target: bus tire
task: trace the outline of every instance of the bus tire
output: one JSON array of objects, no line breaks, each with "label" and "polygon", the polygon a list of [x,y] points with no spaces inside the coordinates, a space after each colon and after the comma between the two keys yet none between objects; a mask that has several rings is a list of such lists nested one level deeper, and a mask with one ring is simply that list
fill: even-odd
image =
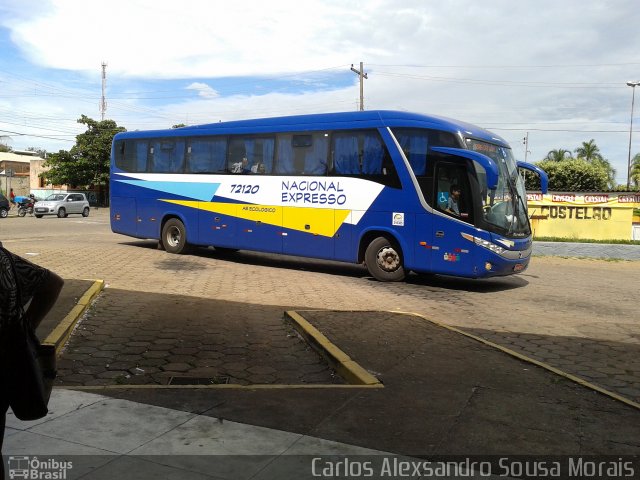
[{"label": "bus tire", "polygon": [[161,242],[167,252],[177,254],[183,254],[188,253],[188,249],[186,229],[182,221],[176,218],[171,218],[163,225]]},{"label": "bus tire", "polygon": [[392,282],[402,281],[405,277],[405,273],[401,250],[386,237],[376,237],[368,246],[365,253],[365,264],[370,274],[379,281]]}]

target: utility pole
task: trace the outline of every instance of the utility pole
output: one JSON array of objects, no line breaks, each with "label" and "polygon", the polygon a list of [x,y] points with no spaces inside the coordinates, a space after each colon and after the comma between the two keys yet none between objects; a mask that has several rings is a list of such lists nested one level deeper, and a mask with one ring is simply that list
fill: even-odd
[{"label": "utility pole", "polygon": [[107,64],[104,62],[102,62],[102,93],[100,107],[101,116],[101,120],[104,122],[107,105],[105,97],[106,81],[106,70]]},{"label": "utility pole", "polygon": [[360,90],[360,111],[364,111],[363,89],[363,83],[364,79],[368,79],[367,73],[364,73],[363,66],[363,62],[360,62],[360,68],[361,69],[357,70],[353,67],[353,64],[351,64],[351,70],[359,76]]},{"label": "utility pole", "polygon": [[529,137],[529,132],[527,132],[525,137],[523,139],[523,143],[525,146],[525,157],[524,161],[527,162],[528,153],[530,153],[528,149]]}]

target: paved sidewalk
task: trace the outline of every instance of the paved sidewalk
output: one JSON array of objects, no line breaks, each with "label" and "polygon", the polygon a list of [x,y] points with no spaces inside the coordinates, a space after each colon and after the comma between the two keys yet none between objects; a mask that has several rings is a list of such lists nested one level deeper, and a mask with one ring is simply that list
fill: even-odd
[{"label": "paved sidewalk", "polygon": [[[182,479],[294,479],[312,478],[312,458],[324,455],[373,456],[387,453],[305,435],[256,426],[89,393],[56,389],[51,396],[49,416],[35,422],[20,422],[10,416],[5,435],[5,466],[11,467],[10,457],[37,457],[41,463],[52,459],[69,466],[64,477],[41,477],[91,480],[110,479],[155,479],[159,478]],[[61,471],[60,469],[41,467],[40,473]]]},{"label": "paved sidewalk", "polygon": [[561,256],[568,257],[610,259],[626,260],[635,261],[640,260],[640,245],[607,244],[569,242],[543,242],[534,240],[533,245],[533,255]]}]

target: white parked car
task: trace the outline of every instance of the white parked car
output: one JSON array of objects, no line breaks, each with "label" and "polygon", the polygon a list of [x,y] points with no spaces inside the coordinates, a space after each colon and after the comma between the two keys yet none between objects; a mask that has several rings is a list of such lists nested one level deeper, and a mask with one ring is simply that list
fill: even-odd
[{"label": "white parked car", "polygon": [[90,210],[90,206],[84,193],[56,193],[48,196],[45,200],[36,202],[34,206],[34,213],[37,218],[41,218],[45,215],[56,215],[61,218],[66,217],[70,214],[80,214],[85,217],[89,216]]}]

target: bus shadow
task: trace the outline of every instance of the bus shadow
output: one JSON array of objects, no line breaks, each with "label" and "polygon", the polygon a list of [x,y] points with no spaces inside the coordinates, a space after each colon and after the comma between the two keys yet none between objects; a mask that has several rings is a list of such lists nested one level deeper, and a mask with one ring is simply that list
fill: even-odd
[{"label": "bus shadow", "polygon": [[472,292],[479,293],[485,293],[505,291],[525,287],[530,283],[522,276],[514,275],[503,277],[497,277],[482,279],[477,279],[461,278],[435,274],[414,274],[409,276],[405,279],[405,283],[418,286],[431,287],[441,289]]},{"label": "bus shadow", "polygon": [[[226,250],[217,250],[213,247],[196,247],[189,253],[193,256],[246,265],[252,265],[289,270],[304,271],[356,278],[360,278],[375,283],[381,283],[370,276],[364,265],[347,263],[311,258],[256,252],[245,250],[232,251]],[[398,285],[409,285],[436,290],[450,290],[483,293],[497,292],[526,287],[529,283],[523,276],[517,275],[484,279],[473,279],[434,274],[416,274],[412,272]],[[158,249],[158,242],[153,240],[136,240],[119,243],[123,245],[149,249]],[[169,260],[163,261],[161,266],[171,270],[180,269],[180,256],[174,256]]]},{"label": "bus shadow", "polygon": [[339,262],[328,260],[256,252],[241,250],[235,252],[229,251],[215,250],[215,248],[199,248],[193,250],[192,254],[199,256],[211,258],[215,258],[221,261],[225,261],[247,265],[252,265],[291,270],[305,271],[351,277],[356,278],[368,275],[366,268],[362,265]]}]

